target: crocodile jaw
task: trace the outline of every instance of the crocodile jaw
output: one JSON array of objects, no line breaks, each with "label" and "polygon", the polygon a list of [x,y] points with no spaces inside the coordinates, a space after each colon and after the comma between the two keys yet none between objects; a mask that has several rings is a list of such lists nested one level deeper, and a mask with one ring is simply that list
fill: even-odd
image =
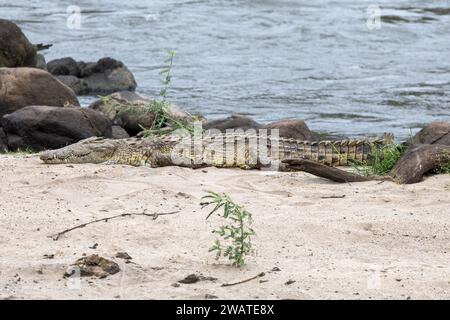
[{"label": "crocodile jaw", "polygon": [[117,148],[117,146],[113,141],[102,139],[104,138],[93,137],[80,141],[77,143],[55,150],[49,150],[41,153],[40,158],[44,163],[51,164],[76,163],[100,163],[108,161],[113,155]]}]

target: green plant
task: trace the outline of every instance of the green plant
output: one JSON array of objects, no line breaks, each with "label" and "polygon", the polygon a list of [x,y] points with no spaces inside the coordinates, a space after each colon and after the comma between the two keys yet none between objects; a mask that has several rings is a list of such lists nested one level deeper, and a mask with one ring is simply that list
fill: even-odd
[{"label": "green plant", "polygon": [[169,51],[168,56],[164,62],[165,64],[160,74],[164,75],[163,86],[159,94],[159,97],[154,99],[150,102],[136,105],[132,103],[119,101],[109,96],[100,97],[102,102],[109,107],[109,112],[115,113],[114,117],[123,120],[123,116],[126,114],[147,114],[153,118],[152,124],[148,129],[140,125],[144,137],[161,134],[166,134],[177,129],[181,129],[190,133],[193,133],[194,129],[192,122],[197,118],[191,115],[192,121],[176,119],[172,114],[169,107],[170,105],[167,100],[167,95],[171,81],[171,73],[173,65],[173,61],[176,54],[175,51]]},{"label": "green plant", "polygon": [[373,146],[371,153],[370,161],[361,161],[353,160],[351,163],[352,168],[360,174],[365,176],[378,175],[382,176],[388,173],[392,169],[403,154],[406,150],[406,146],[402,144],[392,143],[379,146]]},{"label": "green plant", "polygon": [[435,169],[435,173],[440,174],[450,174],[450,161],[446,162],[448,163],[444,163],[439,166]]},{"label": "green plant", "polygon": [[245,256],[252,252],[252,248],[251,237],[255,235],[255,231],[248,226],[252,224],[252,214],[239,205],[233,202],[230,197],[225,194],[220,194],[210,191],[207,195],[203,197],[201,203],[202,209],[211,205],[215,205],[208,215],[206,219],[209,219],[214,213],[223,208],[222,214],[217,214],[231,223],[218,227],[220,228],[212,231],[218,234],[226,243],[222,243],[219,239],[215,239],[214,245],[208,250],[211,252],[216,252],[216,260],[223,256],[232,261],[232,265],[239,267],[245,263]]},{"label": "green plant", "polygon": [[[169,109],[169,104],[167,101],[167,93],[169,89],[171,81],[171,73],[173,65],[173,60],[176,54],[175,51],[169,51],[168,56],[165,61],[164,69],[159,73],[165,76],[163,82],[163,87],[160,93],[160,100],[154,99],[149,107],[149,111],[154,115],[154,120],[150,128],[143,128],[143,136],[148,136],[157,134],[162,131],[162,133],[167,133],[167,130],[162,130],[164,127],[170,127],[171,131],[181,129],[190,133],[194,133],[194,129],[192,123],[175,119],[172,115]],[[191,120],[196,120],[193,116]]]}]

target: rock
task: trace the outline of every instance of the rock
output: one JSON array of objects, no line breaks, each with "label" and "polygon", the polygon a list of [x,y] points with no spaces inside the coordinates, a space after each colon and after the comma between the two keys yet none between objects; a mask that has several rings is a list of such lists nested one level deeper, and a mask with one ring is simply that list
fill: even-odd
[{"label": "rock", "polygon": [[126,252],[120,252],[116,253],[115,257],[118,258],[126,260],[130,260],[133,258]]},{"label": "rock", "polygon": [[450,146],[450,123],[444,121],[440,122],[436,121],[431,123],[426,126],[415,135],[412,140],[412,145],[425,144],[440,144]]},{"label": "rock", "polygon": [[83,78],[87,85],[88,90],[85,94],[109,94],[118,91],[126,90],[133,91],[135,90],[137,85],[133,76],[131,72],[125,67],[121,67],[116,69],[108,70],[103,73],[95,73],[85,78]]},{"label": "rock", "polygon": [[86,77],[94,73],[95,72],[95,68],[97,64],[98,63],[92,62],[90,62],[86,63],[82,61],[77,62],[77,63],[79,71],[79,76],[82,77]]},{"label": "rock", "polygon": [[203,125],[203,129],[207,130],[216,129],[224,132],[228,129],[241,129],[245,130],[252,129],[260,129],[261,125],[249,117],[237,114],[233,114],[233,115],[227,118],[209,121],[205,122]]},{"label": "rock", "polygon": [[0,19],[0,67],[32,67],[36,65],[35,55],[36,57],[36,50],[18,26],[11,21]]},{"label": "rock", "polygon": [[35,105],[42,105],[63,107],[65,105],[74,105],[79,106],[79,103],[74,92],[46,71],[34,68],[0,68],[0,118],[4,115],[20,109],[26,106]]},{"label": "rock", "polygon": [[72,265],[76,268],[72,268],[71,272],[66,272],[65,277],[69,277],[78,273],[81,277],[85,276],[89,277],[94,276],[100,278],[104,278],[110,275],[117,274],[120,270],[119,265],[115,262],[102,257],[96,254],[94,254],[79,259]]},{"label": "rock", "polygon": [[128,133],[120,126],[116,125],[113,125],[112,128],[112,138],[115,139],[123,139],[128,138],[130,137]]},{"label": "rock", "polygon": [[66,58],[56,59],[51,61],[47,63],[47,69],[51,74],[56,75],[73,76],[78,77],[80,73],[77,63],[73,58],[67,57]]},{"label": "rock", "polygon": [[195,274],[191,274],[185,277],[185,278],[178,281],[180,283],[187,284],[191,284],[201,281],[200,276],[199,276]]},{"label": "rock", "polygon": [[[121,126],[129,135],[133,136],[142,131],[142,127],[146,128],[150,128],[154,120],[154,114],[148,111],[152,102],[152,98],[139,95],[133,92],[125,91],[121,91],[110,95],[91,104],[89,108],[100,111],[106,115],[112,120],[114,124]],[[179,121],[186,122],[192,121],[192,117],[187,113],[173,105],[168,107],[171,117]]]},{"label": "rock", "polygon": [[57,78],[57,79],[70,88],[74,91],[76,95],[81,95],[89,91],[86,83],[84,80],[75,76],[69,75],[60,75],[55,77]]},{"label": "rock", "polygon": [[42,54],[37,54],[36,57],[36,62],[35,67],[39,69],[46,70],[47,72],[47,66],[45,58]]},{"label": "rock", "polygon": [[9,149],[7,143],[7,138],[2,128],[0,126],[0,153],[4,152],[8,152]]},{"label": "rock", "polygon": [[183,279],[178,281],[179,283],[186,284],[192,284],[201,281],[215,281],[218,279],[214,277],[206,277],[202,275],[192,274],[190,274]]},{"label": "rock", "polygon": [[[279,137],[298,139],[296,140],[312,140],[313,135],[303,120],[298,120],[283,120],[270,123],[261,127],[263,129],[279,129]],[[267,133],[270,134],[270,132]]]},{"label": "rock", "polygon": [[109,70],[112,70],[120,68],[125,67],[123,63],[122,62],[109,57],[108,57],[98,60],[97,62],[93,67],[93,73],[101,73],[105,72]]},{"label": "rock", "polygon": [[9,148],[13,150],[31,148],[35,150],[50,149],[54,149],[63,147],[89,137],[97,136],[110,137],[112,136],[110,120],[101,113],[94,110],[75,107],[67,107],[63,108],[48,106],[28,106],[10,114],[6,115],[1,119],[1,123],[6,134]]},{"label": "rock", "polygon": [[95,63],[91,62],[86,63],[82,61],[77,62],[72,58],[68,57],[51,61],[47,65],[48,70],[54,75],[59,76],[73,76],[78,78],[78,81],[72,78],[61,79],[68,85],[78,94],[86,95],[91,94],[100,94],[104,95],[113,93],[119,91],[134,91],[137,85],[133,75],[125,65],[120,61],[110,58],[102,58]]}]

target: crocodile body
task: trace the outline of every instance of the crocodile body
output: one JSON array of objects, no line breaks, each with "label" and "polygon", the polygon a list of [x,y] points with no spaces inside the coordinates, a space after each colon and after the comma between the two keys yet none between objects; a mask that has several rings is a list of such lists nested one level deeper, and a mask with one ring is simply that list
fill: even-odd
[{"label": "crocodile body", "polygon": [[382,145],[393,138],[389,134],[382,138],[329,141],[306,141],[254,134],[232,133],[234,134],[189,136],[166,136],[146,138],[108,139],[92,137],[60,149],[47,151],[41,154],[41,160],[49,164],[74,163],[102,163],[157,167],[174,165],[194,168],[207,166],[224,167],[237,167],[245,169],[268,167],[279,169],[282,160],[295,158],[309,160],[331,166],[339,166],[348,165],[352,160],[370,162],[370,157],[373,147]]}]

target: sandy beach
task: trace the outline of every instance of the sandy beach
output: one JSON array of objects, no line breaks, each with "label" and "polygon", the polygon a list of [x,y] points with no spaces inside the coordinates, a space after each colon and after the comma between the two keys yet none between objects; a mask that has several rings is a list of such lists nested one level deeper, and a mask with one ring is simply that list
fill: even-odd
[{"label": "sandy beach", "polygon": [[[0,155],[0,299],[202,299],[206,298],[239,299],[450,299],[450,175],[433,176],[418,184],[401,186],[390,182],[371,182],[348,184],[337,184],[303,173],[287,173],[208,168],[195,170],[176,167],[152,168],[111,165],[45,165],[34,155]],[[204,221],[208,211],[200,209],[199,203],[206,190],[226,193],[253,213],[256,237],[252,240],[256,249],[243,268],[231,267],[226,260],[216,261],[208,249],[216,238],[211,232],[215,222]],[[117,262],[121,268],[120,272],[106,278],[63,278],[67,268],[84,254],[94,253]],[[179,212],[175,214],[157,217],[131,216],[93,224],[66,234],[56,241],[48,236],[85,222],[124,213],[144,212],[150,213]],[[201,281],[193,284],[175,284],[192,273],[218,279]],[[246,283],[227,287],[220,285],[250,278],[262,272],[266,274]],[[132,257],[131,264],[115,257],[117,252],[126,252]]]}]

